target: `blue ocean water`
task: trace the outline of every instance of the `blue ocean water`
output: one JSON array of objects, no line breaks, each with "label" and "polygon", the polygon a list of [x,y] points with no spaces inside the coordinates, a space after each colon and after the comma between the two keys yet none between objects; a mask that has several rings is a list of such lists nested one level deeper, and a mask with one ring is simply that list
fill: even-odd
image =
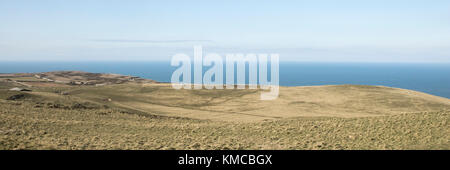
[{"label": "blue ocean water", "polygon": [[[450,63],[344,63],[324,63],[302,62],[280,62],[280,85],[285,86],[324,85],[347,84],[374,85],[379,85],[409,89],[424,92],[435,95],[450,98]],[[114,73],[137,76],[163,82],[170,82],[171,74],[177,68],[170,66],[170,62],[0,62],[0,73],[37,72],[42,72],[66,70],[76,70],[89,72],[106,73]]]}]

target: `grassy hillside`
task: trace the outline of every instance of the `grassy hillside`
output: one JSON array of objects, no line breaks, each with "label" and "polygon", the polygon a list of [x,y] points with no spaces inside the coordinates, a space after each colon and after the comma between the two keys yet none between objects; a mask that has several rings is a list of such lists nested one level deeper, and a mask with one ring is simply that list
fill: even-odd
[{"label": "grassy hillside", "polygon": [[121,107],[141,112],[167,116],[184,117],[204,120],[242,122],[255,122],[265,120],[275,120],[284,118],[303,117],[346,117],[344,118],[378,116],[427,111],[439,111],[445,109],[450,110],[450,100],[448,99],[408,90],[377,86],[340,85],[336,86],[286,87],[281,87],[279,98],[275,100],[265,101],[259,100],[261,91],[248,89],[244,90],[174,90],[169,84],[122,84],[98,87],[77,88],[67,91],[72,98],[76,98],[113,107]]},{"label": "grassy hillside", "polygon": [[[110,84],[101,86],[89,85],[74,85],[43,81],[32,74],[25,75],[6,75],[0,76],[0,117],[0,149],[450,149],[450,129],[448,123],[450,116],[450,103],[449,99],[409,90],[377,86],[344,85],[299,87],[281,87],[279,99],[270,101],[259,101],[260,90],[173,90],[170,85],[143,80],[139,82],[117,82],[114,78],[108,77]],[[31,92],[9,91],[13,87],[27,87]],[[79,78],[79,72],[70,74],[78,79],[92,80],[92,78]],[[113,75],[124,80],[121,75]],[[93,74],[98,78],[104,75]],[[57,75],[66,78],[71,76]]]},{"label": "grassy hillside", "polygon": [[222,122],[137,115],[113,109],[81,109],[77,110],[38,108],[29,103],[22,103],[7,101],[1,101],[0,122],[0,149],[450,149],[449,140],[449,112],[426,112],[364,118],[314,118],[308,117],[250,123],[242,123]]}]

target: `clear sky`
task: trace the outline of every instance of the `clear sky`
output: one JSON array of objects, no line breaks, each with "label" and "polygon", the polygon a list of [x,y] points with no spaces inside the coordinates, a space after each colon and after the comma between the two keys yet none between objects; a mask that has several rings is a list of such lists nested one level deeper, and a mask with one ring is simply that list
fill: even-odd
[{"label": "clear sky", "polygon": [[184,52],[192,55],[194,45],[203,45],[204,52],[231,53],[258,53],[262,52],[280,53],[280,60],[315,61],[359,61],[382,62],[388,61],[401,62],[450,62],[450,0],[359,0],[261,1],[230,0],[216,1],[211,0],[199,1],[181,1],[166,0],[162,1],[108,0],[0,0],[0,60],[156,60],[169,60],[173,54]]}]

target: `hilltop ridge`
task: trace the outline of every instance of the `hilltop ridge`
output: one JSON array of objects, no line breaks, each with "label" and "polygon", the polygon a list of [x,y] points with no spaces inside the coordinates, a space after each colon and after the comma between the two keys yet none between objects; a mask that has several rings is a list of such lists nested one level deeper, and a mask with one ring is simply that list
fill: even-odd
[{"label": "hilltop ridge", "polygon": [[[114,74],[91,73],[76,71],[60,71],[55,72],[0,75],[0,80],[4,80],[4,87],[14,88],[18,85],[27,85],[29,89],[34,91],[28,93],[38,100],[40,98],[45,101],[56,101],[70,105],[74,102],[74,98],[82,102],[95,103],[100,106],[105,105],[110,107],[126,109],[135,112],[146,114],[207,120],[249,122],[299,117],[365,117],[390,115],[416,112],[450,110],[450,99],[410,90],[380,86],[352,85],[303,86],[293,87],[280,87],[280,94],[277,99],[269,101],[259,100],[260,89],[243,89],[189,90],[185,89],[179,90],[173,89],[169,83],[162,83],[137,77]],[[3,98],[11,97],[7,92]],[[62,94],[71,98],[54,95]]]},{"label": "hilltop ridge", "polygon": [[119,84],[131,82],[144,83],[153,83],[157,81],[142,78],[135,76],[129,76],[117,74],[105,73],[92,73],[80,71],[52,71],[54,72],[30,73],[20,73],[0,74],[0,79],[13,81],[13,82],[21,84],[25,86],[29,86],[36,83],[43,83],[52,84],[56,83],[60,84],[75,85],[96,85]]}]

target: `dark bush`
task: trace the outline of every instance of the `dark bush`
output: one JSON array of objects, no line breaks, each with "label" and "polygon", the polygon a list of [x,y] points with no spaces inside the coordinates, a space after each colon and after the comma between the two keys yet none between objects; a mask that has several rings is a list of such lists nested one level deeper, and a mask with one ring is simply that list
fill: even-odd
[{"label": "dark bush", "polygon": [[15,94],[17,95],[13,95],[7,98],[7,100],[19,100],[25,98],[25,95],[23,94]]}]

